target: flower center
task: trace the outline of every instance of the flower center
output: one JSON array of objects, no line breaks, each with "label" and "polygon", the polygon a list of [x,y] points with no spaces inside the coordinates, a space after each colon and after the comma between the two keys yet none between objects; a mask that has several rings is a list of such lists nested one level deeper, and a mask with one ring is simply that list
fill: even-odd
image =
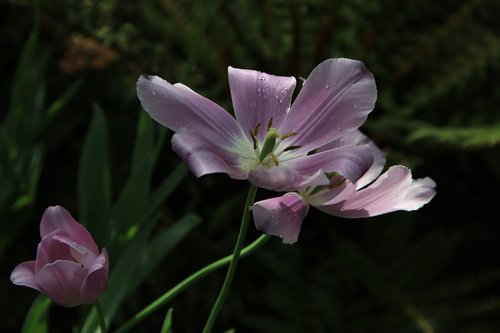
[{"label": "flower center", "polygon": [[292,145],[285,147],[281,143],[286,139],[297,134],[293,132],[281,135],[276,128],[272,127],[272,123],[273,119],[271,118],[268,123],[266,134],[262,144],[260,144],[257,138],[261,125],[259,122],[253,131],[250,131],[253,142],[253,146],[258,164],[268,168],[275,166],[279,166],[279,157],[285,152],[300,148],[300,146]]}]

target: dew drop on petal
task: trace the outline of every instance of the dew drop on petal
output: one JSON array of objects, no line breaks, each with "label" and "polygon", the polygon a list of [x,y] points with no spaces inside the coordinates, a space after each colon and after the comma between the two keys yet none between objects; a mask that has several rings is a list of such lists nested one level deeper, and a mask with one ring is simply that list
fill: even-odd
[{"label": "dew drop on petal", "polygon": [[156,93],[153,89],[152,94],[152,95],[156,95]]}]

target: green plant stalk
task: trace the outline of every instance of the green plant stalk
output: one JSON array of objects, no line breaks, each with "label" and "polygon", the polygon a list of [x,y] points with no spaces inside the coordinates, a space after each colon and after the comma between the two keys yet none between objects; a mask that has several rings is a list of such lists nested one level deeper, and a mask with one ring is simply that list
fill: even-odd
[{"label": "green plant stalk", "polygon": [[104,313],[101,304],[99,300],[97,300],[95,304],[94,302],[94,308],[95,306],[97,316],[99,321],[99,325],[101,330],[101,333],[107,333],[107,326],[105,320]]},{"label": "green plant stalk", "polygon": [[237,265],[244,242],[250,218],[250,207],[254,201],[257,189],[254,185],[250,185],[242,218],[240,229],[231,261],[222,287],[212,309],[204,327],[202,333],[210,333],[217,317],[229,291],[236,269]]},{"label": "green plant stalk", "polygon": [[[233,260],[233,255],[229,255],[208,265],[194,273],[179,283],[142,310],[116,330],[114,333],[122,333],[126,332],[135,326],[154,312],[170,301],[181,292],[203,277],[229,264]],[[266,242],[271,237],[268,235],[261,235],[258,239],[243,249],[241,251],[240,257],[242,258],[251,254]]]}]

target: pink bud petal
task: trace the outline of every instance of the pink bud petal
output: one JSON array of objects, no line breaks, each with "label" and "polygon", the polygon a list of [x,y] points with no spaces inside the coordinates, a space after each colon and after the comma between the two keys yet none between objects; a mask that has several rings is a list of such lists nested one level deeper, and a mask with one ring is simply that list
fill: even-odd
[{"label": "pink bud petal", "polygon": [[47,235],[55,231],[64,232],[68,236],[69,236],[76,241],[84,245],[90,250],[96,254],[99,253],[98,247],[89,232],[80,224],[75,220],[67,210],[60,206],[54,206],[47,208],[42,218],[40,226],[40,232],[42,240]]},{"label": "pink bud petal", "polygon": [[10,277],[11,282],[17,285],[24,286],[39,290],[38,284],[35,279],[35,261],[28,261],[22,263],[15,267]]},{"label": "pink bud petal", "polygon": [[109,269],[109,262],[107,253],[106,249],[103,249],[101,255],[98,256],[89,268],[88,274],[82,284],[80,294],[80,299],[82,304],[93,304],[98,298],[107,288],[108,280],[107,278]]}]

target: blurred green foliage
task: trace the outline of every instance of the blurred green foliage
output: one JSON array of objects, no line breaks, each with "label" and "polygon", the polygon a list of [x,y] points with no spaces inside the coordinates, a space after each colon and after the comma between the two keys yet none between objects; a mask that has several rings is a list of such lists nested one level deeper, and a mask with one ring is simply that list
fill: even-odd
[{"label": "blurred green foliage", "polygon": [[[231,293],[217,324],[217,331],[254,332],[349,332],[497,333],[500,329],[500,254],[498,250],[500,183],[500,35],[497,23],[500,3],[492,0],[429,1],[367,0],[148,1],[128,2],[114,0],[42,1],[38,10],[32,1],[0,2],[0,44],[5,51],[0,61],[4,82],[0,95],[0,173],[0,253],[2,260],[2,332],[36,329],[69,333],[75,326],[92,332],[97,325],[90,309],[70,310],[51,305],[31,290],[10,285],[6,278],[17,263],[34,258],[40,217],[47,205],[62,204],[95,234],[99,244],[110,250],[112,286],[104,298],[107,319],[116,327],[194,270],[231,251],[238,227],[245,185],[218,174],[197,179],[189,174],[167,143],[170,135],[145,116],[135,96],[135,83],[139,74],[158,74],[172,82],[180,81],[231,110],[226,73],[228,65],[305,78],[312,68],[327,57],[347,57],[362,60],[376,77],[379,94],[377,106],[362,129],[387,152],[390,163],[409,165],[417,177],[430,176],[438,183],[438,196],[427,206],[415,213],[396,213],[367,220],[339,220],[311,210],[304,223],[298,244],[286,247],[276,239],[240,264]],[[206,278],[178,297],[166,308],[146,320],[135,331],[199,332],[223,279],[222,271]],[[25,312],[36,297],[24,327]]]}]

